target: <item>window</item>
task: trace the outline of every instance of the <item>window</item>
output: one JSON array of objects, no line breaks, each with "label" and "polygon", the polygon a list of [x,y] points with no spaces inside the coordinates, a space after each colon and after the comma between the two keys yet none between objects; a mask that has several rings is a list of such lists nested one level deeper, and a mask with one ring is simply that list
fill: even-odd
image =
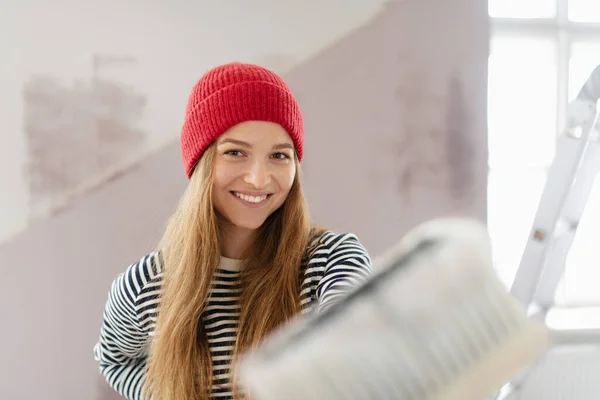
[{"label": "window", "polygon": [[507,286],[511,285],[518,268],[520,260],[531,226],[546,177],[546,168],[513,169],[507,168],[496,168],[490,170],[488,178],[488,223],[490,235],[494,246],[494,257],[499,277]]},{"label": "window", "polygon": [[[494,261],[501,279],[508,285],[512,284],[531,226],[555,151],[555,139],[566,119],[567,105],[577,94],[596,66],[600,65],[600,0],[488,0],[492,31],[489,65],[488,107],[489,147],[488,222],[494,250]],[[555,296],[557,304],[572,307],[600,307],[600,272],[597,239],[600,235],[600,177],[588,202],[583,219],[566,263],[565,273]],[[553,320],[555,326],[560,325],[560,317]]]},{"label": "window", "polygon": [[[488,5],[489,13],[491,17],[510,18],[551,18],[555,16],[556,12],[556,0],[489,0]],[[579,1],[585,3],[585,0],[581,0]],[[595,0],[587,0],[591,2]]]},{"label": "window", "polygon": [[600,272],[598,248],[598,238],[600,238],[600,203],[600,175],[597,176],[585,209],[576,235],[573,244],[566,261],[566,269],[560,289],[556,295],[556,302],[561,305],[600,305]]},{"label": "window", "polygon": [[[600,36],[595,40],[578,40],[573,42],[570,49],[569,70],[569,98],[571,99],[575,97],[596,66],[600,65]],[[597,0],[599,5],[600,8],[600,0]]]},{"label": "window", "polygon": [[522,39],[515,37],[499,37],[492,38],[489,65],[488,106],[489,146],[489,163],[491,168],[500,168],[517,164],[524,167],[547,167],[554,157],[556,128],[557,90],[556,77],[557,73],[555,44],[552,40],[540,38]]},{"label": "window", "polygon": [[569,7],[568,14],[569,20],[577,22],[587,22],[600,23],[600,2],[597,0],[569,0]]}]

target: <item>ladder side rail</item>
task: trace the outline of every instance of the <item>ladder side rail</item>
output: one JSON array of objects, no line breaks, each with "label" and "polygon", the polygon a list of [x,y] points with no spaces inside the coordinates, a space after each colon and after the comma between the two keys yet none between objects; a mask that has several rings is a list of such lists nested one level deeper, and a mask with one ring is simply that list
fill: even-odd
[{"label": "ladder side rail", "polygon": [[586,144],[582,138],[578,139],[567,134],[563,134],[558,140],[556,155],[549,169],[547,179],[539,201],[537,210],[517,272],[512,285],[511,292],[515,298],[527,306],[533,301],[537,285],[542,274],[546,258],[555,227],[569,191],[574,180],[578,165]]},{"label": "ladder side rail", "polygon": [[555,294],[561,279],[565,275],[566,261],[574,239],[577,233],[577,229],[586,206],[596,178],[600,169],[600,143],[596,140],[591,140],[588,144],[571,191],[568,196],[561,217],[563,233],[555,238],[555,244],[548,256],[546,266],[541,276],[534,302],[545,309],[550,308],[554,304]]}]

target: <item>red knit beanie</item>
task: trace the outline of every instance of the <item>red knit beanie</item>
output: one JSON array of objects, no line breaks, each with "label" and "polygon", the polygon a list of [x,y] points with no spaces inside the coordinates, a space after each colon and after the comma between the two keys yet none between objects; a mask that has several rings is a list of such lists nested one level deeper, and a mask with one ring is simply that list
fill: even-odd
[{"label": "red knit beanie", "polygon": [[299,161],[303,156],[303,120],[299,106],[290,89],[283,79],[273,72],[257,65],[235,62],[216,67],[208,71],[193,88],[189,98],[181,136],[181,150],[187,177],[191,177],[194,167],[208,146],[223,133],[238,123],[254,120],[278,123],[288,132],[294,144]]}]

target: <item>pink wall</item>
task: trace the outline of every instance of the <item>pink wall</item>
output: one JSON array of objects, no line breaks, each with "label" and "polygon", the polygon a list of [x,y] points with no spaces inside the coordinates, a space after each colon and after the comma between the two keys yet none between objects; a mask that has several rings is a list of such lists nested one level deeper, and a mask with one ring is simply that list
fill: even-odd
[{"label": "pink wall", "polygon": [[151,156],[142,164],[119,179],[109,183],[99,190],[83,196],[65,212],[35,224],[22,235],[0,247],[0,259],[3,266],[3,278],[0,282],[0,313],[4,318],[2,332],[0,336],[3,348],[0,366],[0,398],[14,400],[45,399],[50,400],[97,399],[95,392],[105,384],[97,375],[97,366],[92,358],[92,347],[98,336],[104,302],[111,282],[127,265],[155,247],[166,219],[172,210],[185,186],[185,178],[181,172],[178,146],[174,144]]},{"label": "pink wall", "polygon": [[[474,0],[414,0],[392,3],[370,23],[286,75],[302,103],[307,122],[305,174],[307,196],[315,220],[338,230],[351,230],[359,235],[374,257],[418,221],[440,214],[459,213],[484,218],[486,198],[486,87],[488,32],[485,2]],[[0,263],[5,274],[0,282],[0,314],[3,318],[0,378],[0,399],[39,399],[56,400],[117,398],[107,390],[92,358],[92,347],[97,339],[109,283],[132,262],[153,248],[185,185],[177,143],[171,143],[123,175],[86,194],[57,215],[32,224],[27,231],[0,246]]]},{"label": "pink wall", "polygon": [[337,229],[356,231],[374,256],[384,250],[408,229],[425,218],[449,214],[469,215],[484,220],[486,215],[487,160],[486,101],[488,38],[485,2],[466,0],[445,1],[421,0],[390,3],[385,11],[369,24],[291,73],[289,79],[301,102],[306,116],[306,152],[305,165],[308,196],[314,219]]}]

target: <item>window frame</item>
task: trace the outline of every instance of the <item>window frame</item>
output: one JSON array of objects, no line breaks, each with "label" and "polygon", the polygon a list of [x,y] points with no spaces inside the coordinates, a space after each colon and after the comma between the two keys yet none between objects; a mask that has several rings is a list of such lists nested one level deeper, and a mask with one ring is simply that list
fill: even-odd
[{"label": "window frame", "polygon": [[[557,86],[556,109],[556,136],[560,134],[566,124],[567,114],[567,107],[570,100],[569,95],[569,82],[571,51],[572,45],[576,42],[590,40],[600,42],[600,23],[586,22],[578,22],[569,20],[569,0],[556,0],[556,12],[554,18],[508,18],[490,17],[490,37],[498,37],[541,38],[548,39],[555,43],[556,49],[556,60],[557,70],[556,82]],[[505,169],[501,167],[488,165],[488,173],[498,172]],[[600,304],[583,304],[560,306],[561,308],[577,306],[600,307]],[[541,168],[547,171],[550,165]],[[561,290],[560,285],[556,290]]]},{"label": "window frame", "polygon": [[552,18],[506,18],[490,17],[490,32],[492,36],[542,37],[548,39],[552,39],[557,45],[557,80],[558,84],[557,101],[557,115],[556,128],[558,134],[566,124],[566,111],[569,100],[568,96],[569,86],[569,65],[572,43],[581,40],[597,39],[600,43],[600,23],[575,22],[568,19],[568,0],[557,0],[556,16]]}]

